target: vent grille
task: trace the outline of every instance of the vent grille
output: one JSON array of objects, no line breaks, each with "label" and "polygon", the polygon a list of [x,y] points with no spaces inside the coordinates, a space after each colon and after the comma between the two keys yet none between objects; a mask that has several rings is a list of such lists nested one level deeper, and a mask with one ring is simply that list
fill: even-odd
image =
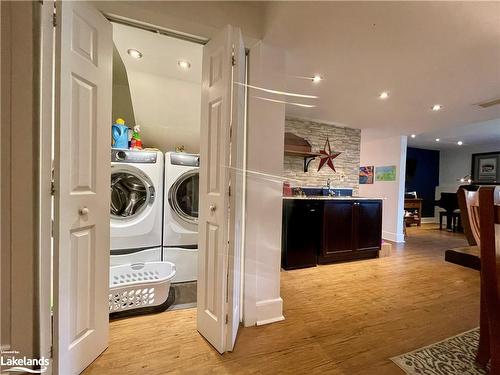
[{"label": "vent grille", "polygon": [[480,103],[477,104],[478,106],[484,108],[488,108],[496,105],[500,105],[500,98],[496,98],[498,99],[495,99]]}]

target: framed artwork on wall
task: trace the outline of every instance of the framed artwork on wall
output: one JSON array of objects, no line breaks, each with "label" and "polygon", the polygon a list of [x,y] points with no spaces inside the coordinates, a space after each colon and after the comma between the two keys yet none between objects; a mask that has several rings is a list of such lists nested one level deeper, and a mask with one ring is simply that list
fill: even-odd
[{"label": "framed artwork on wall", "polygon": [[361,166],[359,169],[359,183],[362,184],[373,184],[374,182],[374,166]]},{"label": "framed artwork on wall", "polygon": [[381,167],[376,167],[375,172],[375,180],[378,181],[395,181],[396,179],[396,166],[379,166]]},{"label": "framed artwork on wall", "polygon": [[500,151],[494,152],[473,154],[472,159],[471,174],[473,182],[478,183],[496,183],[500,182]]}]

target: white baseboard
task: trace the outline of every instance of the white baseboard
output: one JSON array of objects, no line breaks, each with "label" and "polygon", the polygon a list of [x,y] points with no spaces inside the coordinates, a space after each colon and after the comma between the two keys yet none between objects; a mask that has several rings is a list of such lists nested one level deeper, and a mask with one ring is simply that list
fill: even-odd
[{"label": "white baseboard", "polygon": [[382,232],[382,237],[385,241],[386,240],[398,243],[405,243],[404,234],[399,234],[391,232],[383,231]]},{"label": "white baseboard", "polygon": [[276,299],[274,299],[259,301],[256,304],[256,310],[257,316],[256,325],[258,326],[272,323],[284,320],[283,311],[283,301],[280,297]]},{"label": "white baseboard", "polygon": [[257,321],[256,325],[259,326],[273,323],[285,320],[284,316],[282,314],[281,316],[274,318],[266,320],[261,320]]}]

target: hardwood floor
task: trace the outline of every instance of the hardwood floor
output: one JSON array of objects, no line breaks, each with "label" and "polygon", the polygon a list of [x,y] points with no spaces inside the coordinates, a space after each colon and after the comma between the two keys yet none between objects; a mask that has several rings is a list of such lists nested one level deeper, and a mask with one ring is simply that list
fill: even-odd
[{"label": "hardwood floor", "polygon": [[294,374],[403,374],[388,358],[438,341],[478,326],[479,308],[479,272],[444,262],[444,250],[451,247],[466,246],[464,235],[437,230],[434,226],[424,225],[420,228],[409,228],[407,243],[394,249],[390,257],[282,272],[281,282],[285,321],[260,327],[241,328],[234,352],[220,355],[196,332],[196,309],[161,313],[111,322],[110,346],[83,374],[91,374],[269,374],[283,373]]}]

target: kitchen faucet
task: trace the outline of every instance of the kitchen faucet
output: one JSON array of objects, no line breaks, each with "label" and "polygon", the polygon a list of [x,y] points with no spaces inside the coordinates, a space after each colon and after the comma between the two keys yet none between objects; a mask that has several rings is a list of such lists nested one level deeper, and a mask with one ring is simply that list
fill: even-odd
[{"label": "kitchen faucet", "polygon": [[326,185],[328,192],[328,196],[335,196],[335,192],[331,190],[331,179],[329,178],[328,177]]}]

